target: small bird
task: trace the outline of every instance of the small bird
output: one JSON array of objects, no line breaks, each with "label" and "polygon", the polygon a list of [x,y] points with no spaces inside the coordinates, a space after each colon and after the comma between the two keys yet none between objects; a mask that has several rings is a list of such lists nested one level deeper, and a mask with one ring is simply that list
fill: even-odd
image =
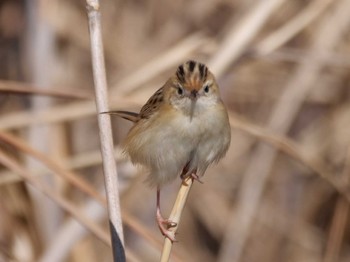
[{"label": "small bird", "polygon": [[124,152],[128,154],[133,164],[140,164],[148,168],[150,172],[148,179],[150,184],[157,187],[157,211],[156,216],[158,225],[163,235],[175,242],[175,235],[168,229],[177,225],[175,223],[163,218],[160,211],[160,190],[162,186],[179,176],[183,179],[189,176],[197,180],[203,175],[209,165],[220,160],[226,153],[230,144],[231,134],[227,111],[220,97],[219,88],[213,75],[204,64],[190,60],[178,67],[176,73],[158,90],[148,100],[139,113],[124,111],[111,111],[106,113],[115,114],[134,123],[123,144]]}]

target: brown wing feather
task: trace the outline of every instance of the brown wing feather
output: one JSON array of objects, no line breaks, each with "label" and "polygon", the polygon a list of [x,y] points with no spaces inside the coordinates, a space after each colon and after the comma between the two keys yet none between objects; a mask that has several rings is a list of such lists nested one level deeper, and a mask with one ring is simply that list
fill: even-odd
[{"label": "brown wing feather", "polygon": [[163,87],[159,89],[153,94],[142,108],[139,114],[137,113],[126,111],[115,111],[103,112],[100,114],[105,114],[118,115],[118,116],[135,123],[139,121],[141,118],[146,119],[150,117],[154,112],[156,112],[162,103],[164,98],[163,97]]},{"label": "brown wing feather", "polygon": [[149,118],[152,114],[158,110],[162,103],[164,98],[163,92],[164,88],[164,86],[159,89],[151,96],[147,102],[142,108],[139,114],[140,118]]}]

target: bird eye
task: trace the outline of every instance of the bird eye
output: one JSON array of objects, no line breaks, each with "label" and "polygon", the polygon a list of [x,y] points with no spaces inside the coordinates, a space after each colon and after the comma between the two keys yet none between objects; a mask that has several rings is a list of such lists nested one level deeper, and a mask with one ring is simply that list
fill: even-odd
[{"label": "bird eye", "polygon": [[206,85],[204,89],[204,92],[207,93],[209,92],[209,85]]},{"label": "bird eye", "polygon": [[178,95],[183,95],[183,89],[179,86],[178,85],[177,90]]}]

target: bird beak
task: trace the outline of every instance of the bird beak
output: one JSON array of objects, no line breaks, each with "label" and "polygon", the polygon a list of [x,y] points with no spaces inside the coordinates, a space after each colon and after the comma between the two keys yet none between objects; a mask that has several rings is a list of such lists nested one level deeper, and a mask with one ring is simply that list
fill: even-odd
[{"label": "bird beak", "polygon": [[194,101],[197,99],[198,94],[197,90],[192,90],[190,94],[190,98],[193,102]]},{"label": "bird beak", "polygon": [[191,101],[190,116],[190,120],[192,120],[193,115],[196,103],[198,97],[198,93],[197,90],[192,90],[189,97],[190,97]]}]

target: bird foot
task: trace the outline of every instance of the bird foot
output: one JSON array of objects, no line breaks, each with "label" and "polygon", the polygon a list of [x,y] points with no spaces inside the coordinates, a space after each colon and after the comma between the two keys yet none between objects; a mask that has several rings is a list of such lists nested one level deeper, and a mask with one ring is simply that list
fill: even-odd
[{"label": "bird foot", "polygon": [[174,222],[167,219],[165,219],[160,215],[157,214],[157,223],[160,230],[163,236],[167,237],[170,241],[174,242],[178,242],[177,241],[175,237],[175,233],[174,232],[169,230],[169,229],[177,226],[177,223]]},{"label": "bird foot", "polygon": [[192,172],[193,173],[185,174],[181,174],[182,183],[185,185],[187,185],[186,181],[185,183],[186,178],[190,177],[192,179],[196,181],[197,181],[202,184],[204,183],[196,173]]}]

